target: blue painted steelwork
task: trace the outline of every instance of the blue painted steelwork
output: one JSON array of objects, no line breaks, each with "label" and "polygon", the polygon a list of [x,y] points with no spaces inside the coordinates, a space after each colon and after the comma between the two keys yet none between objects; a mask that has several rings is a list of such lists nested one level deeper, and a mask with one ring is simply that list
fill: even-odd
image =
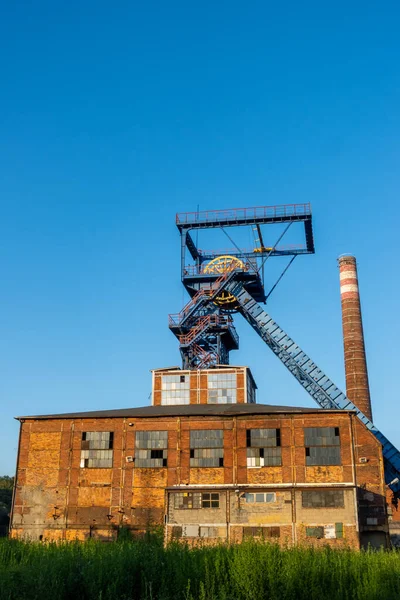
[{"label": "blue painted steelwork", "polygon": [[[176,223],[181,235],[181,279],[192,300],[188,309],[183,309],[182,314],[170,316],[170,327],[174,334],[180,339],[196,326],[197,320],[208,314],[220,315],[235,311],[235,305],[221,302],[221,275],[224,271],[216,266],[210,268],[215,260],[224,254],[238,262],[235,273],[226,273],[225,283],[233,279],[240,280],[256,300],[264,302],[266,298],[264,288],[264,262],[271,257],[290,256],[313,253],[314,249],[311,208],[309,204],[293,204],[280,206],[271,206],[177,214]],[[185,368],[199,368],[199,364],[208,364],[212,360],[217,363],[229,363],[229,351],[238,347],[237,331],[231,326],[227,328],[209,328],[200,334],[193,343],[185,345],[180,344],[182,358]],[[242,250],[237,247],[232,251],[223,253],[219,251],[203,251],[198,248],[190,232],[195,229],[221,228],[234,245],[235,243],[224,229],[233,226],[251,226],[257,228],[259,246],[252,249]],[[277,223],[289,225],[294,222],[304,223],[305,243],[283,247],[265,247],[261,230],[262,225]],[[194,264],[188,265],[185,260],[188,252]]]}]

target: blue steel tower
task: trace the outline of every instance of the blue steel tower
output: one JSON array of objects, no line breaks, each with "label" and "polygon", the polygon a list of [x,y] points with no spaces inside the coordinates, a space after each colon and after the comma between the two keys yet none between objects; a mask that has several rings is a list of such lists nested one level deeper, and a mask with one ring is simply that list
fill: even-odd
[{"label": "blue steel tower", "polygon": [[[178,339],[184,369],[207,369],[216,365],[229,365],[229,352],[238,348],[239,340],[233,321],[233,315],[239,312],[322,409],[352,410],[381,443],[384,460],[386,482],[396,497],[400,497],[400,453],[393,445],[301,348],[271,317],[262,306],[289,266],[298,255],[314,253],[311,206],[307,204],[286,205],[210,211],[178,214],[175,220],[181,236],[181,274],[182,282],[190,296],[190,300],[179,314],[169,315],[169,327]],[[199,249],[192,238],[191,231],[211,228],[222,230],[234,245],[234,249],[224,253]],[[264,266],[269,257],[291,256],[289,263],[270,291],[266,294],[264,276]],[[245,249],[238,247],[227,232],[226,228],[250,226],[257,236],[253,248]],[[304,224],[304,243],[286,247],[279,244],[291,225],[296,222]],[[284,230],[273,245],[264,244],[262,227],[278,223],[283,224]],[[187,263],[187,254],[192,262]]]},{"label": "blue steel tower", "polygon": [[[192,300],[178,314],[169,316],[169,327],[179,340],[183,367],[191,369],[206,368],[216,364],[229,364],[229,352],[238,348],[239,340],[231,315],[239,310],[239,305],[235,297],[227,288],[229,283],[238,282],[258,302],[264,303],[266,299],[264,284],[264,264],[269,257],[286,256],[314,253],[311,208],[309,204],[293,204],[289,205],[210,211],[177,214],[176,223],[180,233],[181,243],[181,280]],[[225,229],[239,226],[251,228],[257,235],[252,248],[243,250],[236,246],[229,254],[200,250],[194,242],[191,232],[207,229],[221,229],[226,233]],[[304,223],[305,243],[288,247],[276,245],[272,246],[265,246],[262,227],[278,223],[286,225],[285,232],[294,221]],[[192,261],[188,265],[188,254]],[[234,243],[230,236],[226,234],[230,240]]]}]

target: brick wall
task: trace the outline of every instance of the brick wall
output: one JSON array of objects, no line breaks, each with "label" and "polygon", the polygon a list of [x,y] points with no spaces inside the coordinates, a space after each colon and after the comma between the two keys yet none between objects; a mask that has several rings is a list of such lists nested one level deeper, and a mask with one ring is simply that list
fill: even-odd
[{"label": "brick wall", "polygon": [[[241,539],[245,526],[281,526],[281,540],[290,536],[291,540],[319,544],[319,540],[306,540],[302,529],[308,523],[317,524],[318,519],[302,510],[297,511],[298,502],[293,500],[294,487],[321,488],[335,484],[357,488],[360,507],[360,528],[368,532],[377,528],[387,531],[381,448],[374,436],[350,413],[315,412],[311,413],[234,416],[128,418],[66,419],[28,419],[21,423],[20,447],[12,525],[12,536],[27,535],[35,539],[84,539],[88,537],[114,538],[119,527],[125,525],[139,532],[151,525],[164,523],[166,489],[215,486],[230,487],[228,505],[230,527],[230,539]],[[305,466],[304,427],[340,427],[341,466],[309,467]],[[282,467],[247,468],[246,445],[246,428],[280,428],[281,434]],[[190,468],[190,432],[194,429],[224,429],[224,466],[212,468]],[[127,462],[126,457],[135,455],[135,431],[168,431],[168,466],[161,468],[137,468],[134,462]],[[113,468],[80,468],[82,431],[114,431]],[[239,507],[235,489],[260,489],[272,489],[277,494],[277,503],[264,511],[254,507]],[[328,515],[332,522],[343,522],[348,542],[357,545],[353,538],[358,529],[357,510],[346,500],[346,514]],[[366,523],[371,518],[378,518],[376,527]],[[327,541],[333,544],[344,543],[338,540]],[[359,462],[361,457],[367,458],[368,462]]]}]

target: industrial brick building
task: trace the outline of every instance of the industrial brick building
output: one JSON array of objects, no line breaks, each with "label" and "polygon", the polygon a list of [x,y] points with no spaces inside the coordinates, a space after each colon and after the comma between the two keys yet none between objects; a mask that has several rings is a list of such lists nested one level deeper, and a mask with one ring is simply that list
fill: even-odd
[{"label": "industrial brick building", "polygon": [[[183,366],[152,371],[152,406],[99,412],[19,417],[21,424],[16,481],[10,534],[38,539],[114,539],[122,526],[139,535],[152,526],[164,526],[165,539],[182,539],[191,543],[241,540],[246,537],[270,539],[286,545],[301,543],[338,546],[387,546],[389,542],[400,543],[400,512],[396,503],[400,495],[400,453],[373,423],[355,257],[341,256],[339,263],[346,384],[344,394],[327,375],[271,317],[262,307],[296,256],[315,253],[310,204],[290,205],[177,214],[176,222],[181,238],[181,278],[190,299],[180,313],[169,316],[169,328],[178,340]],[[243,317],[320,408],[297,408],[256,403],[256,385],[249,368],[230,366],[229,353],[240,345],[233,319],[235,312]],[[229,255],[198,249],[190,230],[227,228],[250,226],[256,234],[253,248],[241,250],[237,244]],[[271,257],[292,257],[276,283],[267,291],[264,264]],[[290,225],[304,227],[304,244],[278,245]],[[286,227],[274,246],[264,243],[261,227],[272,224]],[[189,253],[195,264],[185,263]]]},{"label": "industrial brick building", "polygon": [[166,538],[183,538],[190,542],[223,540],[240,541],[246,536],[270,538],[283,544],[303,543],[358,546],[369,542],[386,545],[388,530],[381,445],[352,412],[255,404],[255,384],[249,368],[228,366],[201,371],[159,370],[153,372],[153,405],[142,408],[22,418],[16,490],[12,521],[12,535],[43,539],[114,539],[122,525],[139,534],[154,525],[165,525]]}]

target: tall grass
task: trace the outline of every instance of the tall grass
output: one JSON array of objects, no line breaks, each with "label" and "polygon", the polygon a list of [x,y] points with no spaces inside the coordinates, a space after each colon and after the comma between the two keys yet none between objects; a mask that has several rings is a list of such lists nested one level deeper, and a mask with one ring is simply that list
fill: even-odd
[{"label": "tall grass", "polygon": [[277,545],[249,542],[238,545],[223,545],[190,549],[184,545],[172,544],[164,549],[161,539],[155,538],[148,541],[127,541],[106,544],[98,542],[59,544],[44,544],[4,539],[0,541],[0,600],[217,600],[344,600],[348,599],[367,600],[395,600],[400,598],[400,554],[395,552],[355,552],[350,550],[312,549],[298,548],[280,549]]}]

